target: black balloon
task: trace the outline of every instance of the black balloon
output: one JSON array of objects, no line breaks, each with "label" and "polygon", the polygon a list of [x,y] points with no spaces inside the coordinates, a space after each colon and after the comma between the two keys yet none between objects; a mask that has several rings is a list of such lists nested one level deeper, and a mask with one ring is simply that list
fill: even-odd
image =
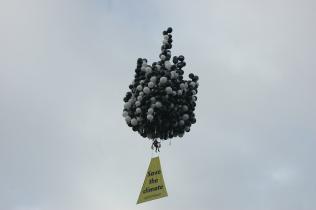
[{"label": "black balloon", "polygon": [[192,124],[197,123],[194,112],[196,104],[198,88],[198,76],[189,73],[189,80],[183,80],[184,71],[181,69],[186,66],[183,55],[172,57],[172,62],[170,61],[171,57],[172,39],[172,29],[170,26],[167,30],[163,31],[163,44],[161,48],[161,52],[159,56],[160,60],[149,65],[147,59],[138,57],[135,72],[135,77],[133,81],[129,86],[130,90],[123,99],[124,103],[123,115],[129,127],[132,127],[133,131],[137,131],[142,137],[153,139],[159,138],[163,140],[175,137],[182,137],[185,132],[189,132]]}]

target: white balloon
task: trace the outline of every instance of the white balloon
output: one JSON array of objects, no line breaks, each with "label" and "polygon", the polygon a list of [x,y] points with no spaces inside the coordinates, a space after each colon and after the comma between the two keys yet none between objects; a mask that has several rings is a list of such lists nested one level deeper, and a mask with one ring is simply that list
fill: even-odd
[{"label": "white balloon", "polygon": [[172,65],[170,61],[165,61],[165,64],[164,62],[166,69],[171,70],[171,67]]},{"label": "white balloon", "polygon": [[128,112],[126,111],[123,112],[123,117],[127,117],[128,116]]},{"label": "white balloon", "polygon": [[160,56],[161,60],[165,60],[166,58],[166,56],[164,55],[162,55]]},{"label": "white balloon", "polygon": [[167,94],[171,94],[172,92],[172,88],[170,87],[166,87],[165,90]]},{"label": "white balloon", "polygon": [[146,73],[151,73],[152,71],[151,67],[147,66],[149,67],[146,67]]},{"label": "white balloon", "polygon": [[141,105],[141,102],[140,101],[136,101],[135,103],[135,107],[136,105],[137,107]]},{"label": "white balloon", "polygon": [[189,119],[189,115],[187,114],[185,114],[182,116],[183,120],[188,120]]},{"label": "white balloon", "polygon": [[148,116],[147,114],[147,119],[150,121],[154,120],[153,119],[153,115],[149,114]]},{"label": "white balloon", "polygon": [[138,122],[137,119],[133,118],[131,121],[131,124],[134,126],[136,126]]},{"label": "white balloon", "polygon": [[148,114],[153,114],[154,110],[153,108],[149,108],[148,110]]},{"label": "white balloon", "polygon": [[155,107],[160,108],[162,107],[162,103],[158,101],[155,103]]},{"label": "white balloon", "polygon": [[153,82],[149,82],[148,85],[149,88],[153,88],[154,87],[154,83]]},{"label": "white balloon", "polygon": [[177,78],[177,73],[175,71],[172,71],[170,72],[171,76],[172,80],[173,78]]},{"label": "white balloon", "polygon": [[155,83],[157,79],[157,77],[156,76],[152,76],[150,79],[151,82]]},{"label": "white balloon", "polygon": [[138,91],[140,91],[144,88],[140,85],[138,85],[137,88]]},{"label": "white balloon", "polygon": [[136,112],[137,114],[141,113],[141,109],[140,108],[136,108]]},{"label": "white balloon", "polygon": [[151,97],[151,99],[150,99],[152,103],[155,103],[156,102],[156,98],[155,97]]},{"label": "white balloon", "polygon": [[143,90],[143,91],[145,94],[149,94],[150,93],[150,89],[147,87],[146,86]]},{"label": "white balloon", "polygon": [[165,84],[167,82],[167,78],[165,77],[161,77],[160,79],[160,83],[163,84]]},{"label": "white balloon", "polygon": [[128,115],[125,119],[127,123],[131,122],[131,117],[129,116]]},{"label": "white balloon", "polygon": [[126,102],[124,105],[125,110],[126,109],[130,109],[131,105],[131,103],[130,102]]}]

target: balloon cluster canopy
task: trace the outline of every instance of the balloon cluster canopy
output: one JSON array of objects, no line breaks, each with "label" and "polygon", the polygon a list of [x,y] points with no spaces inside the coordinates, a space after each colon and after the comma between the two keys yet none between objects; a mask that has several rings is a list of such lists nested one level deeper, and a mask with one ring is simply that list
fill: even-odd
[{"label": "balloon cluster canopy", "polygon": [[196,123],[196,118],[194,113],[196,105],[199,82],[199,77],[190,72],[188,81],[184,79],[184,73],[183,69],[186,65],[185,58],[183,55],[175,56],[171,57],[171,51],[173,40],[171,26],[167,30],[163,31],[163,39],[161,49],[159,56],[160,60],[149,65],[147,58],[138,58],[136,66],[134,79],[129,86],[129,90],[124,98],[124,103],[123,116],[128,126],[134,131],[139,133],[142,137],[154,140],[158,139],[165,140],[175,137],[183,137],[184,133],[190,131],[192,124]]}]

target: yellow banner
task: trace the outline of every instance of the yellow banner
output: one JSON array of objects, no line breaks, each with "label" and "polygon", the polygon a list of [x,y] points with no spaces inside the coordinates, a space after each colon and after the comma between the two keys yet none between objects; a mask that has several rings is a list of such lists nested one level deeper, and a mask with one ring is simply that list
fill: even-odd
[{"label": "yellow banner", "polygon": [[138,199],[137,204],[168,196],[167,191],[165,186],[161,168],[159,157],[154,157],[156,158],[152,158],[149,166],[147,172],[141,191]]}]

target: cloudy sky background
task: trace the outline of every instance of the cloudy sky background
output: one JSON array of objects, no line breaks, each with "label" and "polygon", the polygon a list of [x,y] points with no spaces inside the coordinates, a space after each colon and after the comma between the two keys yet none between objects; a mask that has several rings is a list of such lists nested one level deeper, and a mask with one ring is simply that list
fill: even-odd
[{"label": "cloudy sky background", "polygon": [[[159,210],[316,210],[316,169],[314,165],[316,160],[316,94],[316,26],[316,3],[311,0],[243,0],[177,1],[41,0],[0,0],[0,210]],[[174,27],[174,55],[184,54],[187,61],[186,74],[193,72],[201,76],[196,114],[198,121],[184,138],[163,143],[160,156],[169,197],[139,205],[135,205],[152,153],[149,142],[127,127],[122,117],[123,97],[132,79],[137,57],[147,57],[150,63],[158,60],[162,37],[161,32],[169,26]]]}]

